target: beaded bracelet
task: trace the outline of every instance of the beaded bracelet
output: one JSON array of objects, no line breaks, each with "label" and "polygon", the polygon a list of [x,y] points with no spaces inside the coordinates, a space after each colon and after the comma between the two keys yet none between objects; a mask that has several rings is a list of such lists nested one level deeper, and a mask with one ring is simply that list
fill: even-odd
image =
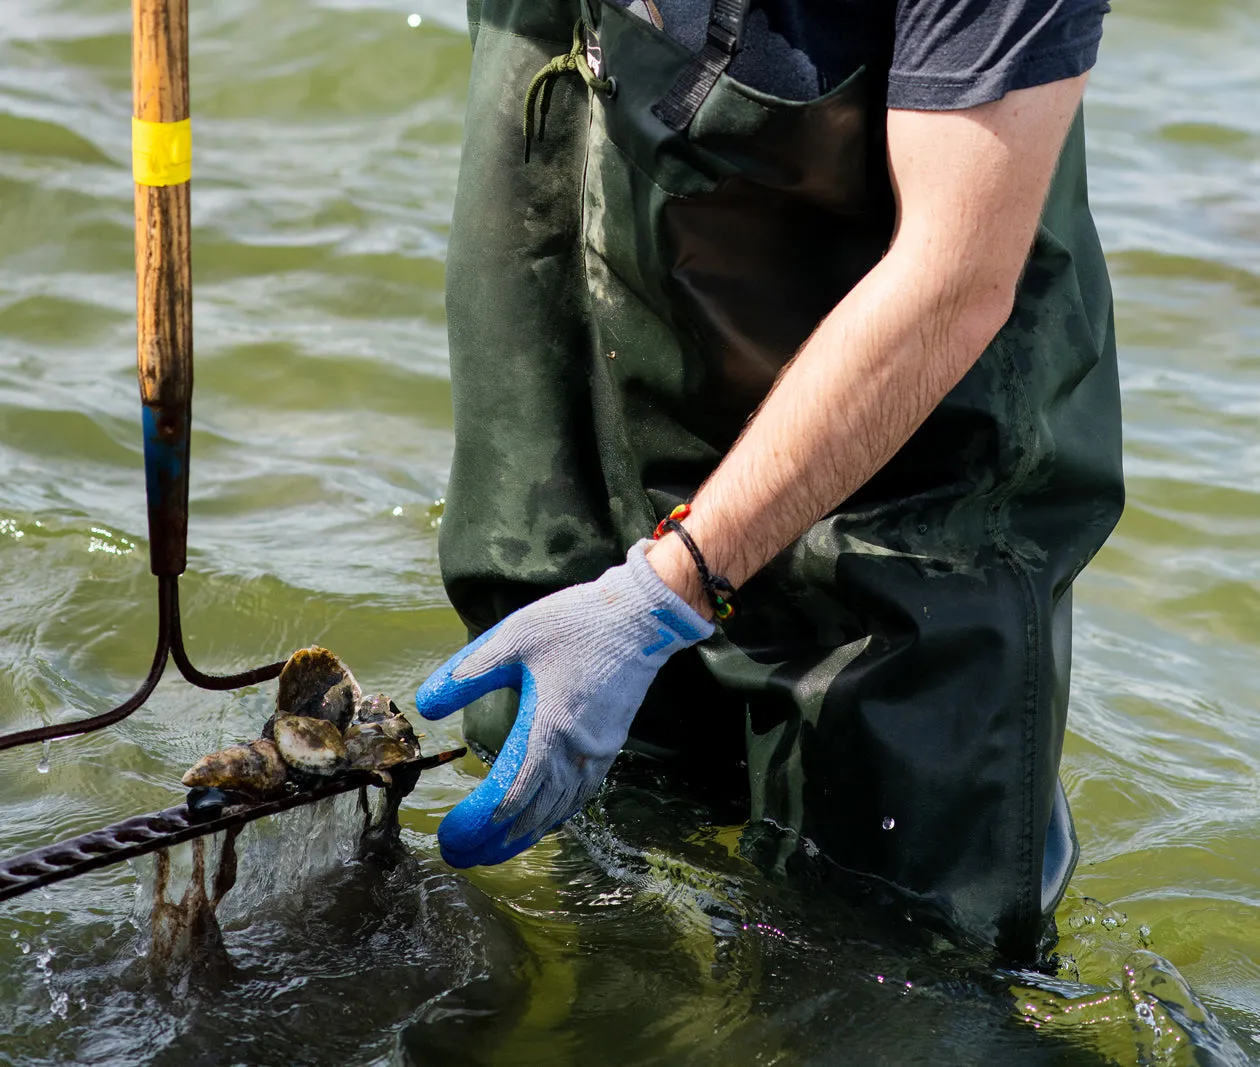
[{"label": "beaded bracelet", "polygon": [[725,577],[712,574],[696,543],[681,523],[691,512],[690,505],[684,503],[677,506],[657,526],[653,535],[654,540],[660,540],[666,533],[674,532],[680,537],[696,565],[702,587],[718,621],[725,622],[733,618],[738,608],[738,598],[735,588]]}]

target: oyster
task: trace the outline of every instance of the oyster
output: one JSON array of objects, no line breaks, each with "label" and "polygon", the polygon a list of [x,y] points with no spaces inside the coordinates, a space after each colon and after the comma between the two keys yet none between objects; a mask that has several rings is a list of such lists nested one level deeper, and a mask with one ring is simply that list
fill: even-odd
[{"label": "oyster", "polygon": [[282,791],[287,779],[286,767],[274,743],[261,738],[246,744],[236,744],[202,758],[182,776],[182,784],[191,787],[213,787],[240,792],[259,799],[271,797]]},{"label": "oyster", "polygon": [[334,724],[340,732],[347,728],[362,698],[360,687],[350,672],[335,654],[318,645],[296,651],[289,659],[280,675],[276,717],[295,716],[322,719]]},{"label": "oyster", "polygon": [[243,745],[236,745],[202,759],[183,777],[183,783],[199,791],[190,798],[190,809],[201,815],[220,810],[225,802],[220,791],[239,792],[259,800],[280,794],[291,777],[299,787],[313,777],[329,777],[351,769],[374,771],[384,783],[389,781],[388,769],[420,757],[419,739],[413,727],[385,693],[365,697],[350,671],[334,653],[318,645],[297,650],[288,660],[280,674],[276,710],[262,728],[262,739]]},{"label": "oyster", "polygon": [[380,726],[386,737],[403,742],[418,752],[419,746],[419,738],[412,725],[400,712],[381,721]]},{"label": "oyster", "polygon": [[346,733],[344,740],[347,759],[351,768],[381,772],[415,757],[418,753],[416,749],[399,738],[389,736],[379,723],[353,724]]},{"label": "oyster", "polygon": [[361,699],[356,709],[355,720],[361,722],[380,722],[387,718],[397,716],[402,714],[397,705],[385,693],[378,693],[371,696],[366,696]]},{"label": "oyster", "polygon": [[284,762],[292,769],[310,775],[329,776],[346,767],[346,748],[340,729],[331,721],[307,716],[279,715],[274,722],[275,746]]}]

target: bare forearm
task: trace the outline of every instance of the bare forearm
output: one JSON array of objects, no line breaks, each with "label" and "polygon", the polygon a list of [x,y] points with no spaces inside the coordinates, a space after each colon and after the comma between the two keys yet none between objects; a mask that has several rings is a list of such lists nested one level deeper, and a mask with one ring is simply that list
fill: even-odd
[{"label": "bare forearm", "polygon": [[[973,363],[1010,311],[1010,291],[990,291],[964,272],[951,269],[935,272],[909,249],[896,247],[827,317],[784,372],[739,441],[696,496],[687,526],[713,570],[739,586],[816,521],[846,499],[888,461]],[[699,609],[707,610],[690,557],[676,537],[655,545],[651,560],[660,574]]]},{"label": "bare forearm", "polygon": [[[898,199],[897,233],[888,254],[829,314],[788,367],[731,452],[697,494],[687,526],[713,570],[739,585],[864,483],[896,452],[979,356],[1010,312],[1015,286],[1030,247],[1059,151],[1084,89],[1085,76],[1009,93],[1000,101],[953,113],[889,112],[889,165]],[[707,611],[691,559],[678,538],[665,538],[648,557],[664,580],[698,607]]]}]

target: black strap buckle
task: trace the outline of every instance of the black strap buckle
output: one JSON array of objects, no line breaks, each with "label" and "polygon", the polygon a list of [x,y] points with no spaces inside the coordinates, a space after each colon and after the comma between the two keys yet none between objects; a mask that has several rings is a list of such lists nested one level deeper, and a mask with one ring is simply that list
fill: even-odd
[{"label": "black strap buckle", "polygon": [[681,132],[688,127],[711,90],[742,45],[744,27],[751,0],[712,0],[706,43],[681,72],[665,97],[652,108],[653,113],[670,128]]},{"label": "black strap buckle", "polygon": [[729,57],[733,57],[741,48],[744,25],[748,11],[750,0],[713,0],[707,32],[707,43]]}]

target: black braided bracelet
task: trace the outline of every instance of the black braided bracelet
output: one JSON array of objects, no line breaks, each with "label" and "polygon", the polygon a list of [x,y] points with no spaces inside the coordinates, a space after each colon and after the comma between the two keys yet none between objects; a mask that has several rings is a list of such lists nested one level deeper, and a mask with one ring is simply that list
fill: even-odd
[{"label": "black braided bracelet", "polygon": [[680,505],[665,519],[658,524],[653,538],[658,539],[666,532],[674,532],[681,538],[696,566],[703,590],[719,622],[727,622],[736,614],[739,604],[736,590],[726,578],[712,574],[699,548],[680,520],[690,512],[688,505]]}]

